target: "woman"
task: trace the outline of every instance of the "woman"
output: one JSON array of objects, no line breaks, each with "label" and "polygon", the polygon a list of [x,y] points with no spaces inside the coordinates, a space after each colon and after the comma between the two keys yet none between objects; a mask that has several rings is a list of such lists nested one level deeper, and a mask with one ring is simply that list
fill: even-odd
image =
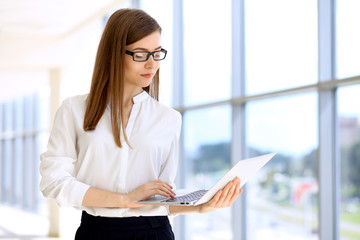
[{"label": "woman", "polygon": [[75,239],[175,239],[168,219],[169,215],[195,212],[206,213],[221,208],[231,206],[241,192],[238,178],[231,182],[210,201],[202,205],[190,207],[176,206],[147,206],[136,203],[155,194],[174,198],[173,188],[178,158],[178,143],[181,125],[181,115],[174,110],[158,103],[159,79],[159,64],[166,56],[167,51],[161,47],[160,40],[161,28],[157,22],[143,11],[135,9],[122,9],[114,13],[109,19],[100,42],[95,64],[91,88],[88,95],[71,97],[65,100],[57,112],[50,137],[47,151],[41,155],[41,190],[46,198],[55,198],[59,205],[72,206],[83,210],[81,224],[77,231]]}]

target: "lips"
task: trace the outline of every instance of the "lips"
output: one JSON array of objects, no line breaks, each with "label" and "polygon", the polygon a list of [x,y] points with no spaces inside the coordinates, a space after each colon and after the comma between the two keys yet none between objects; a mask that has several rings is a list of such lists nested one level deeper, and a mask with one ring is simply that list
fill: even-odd
[{"label": "lips", "polygon": [[141,74],[142,77],[148,78],[152,78],[154,74],[150,73],[145,73],[147,74]]}]

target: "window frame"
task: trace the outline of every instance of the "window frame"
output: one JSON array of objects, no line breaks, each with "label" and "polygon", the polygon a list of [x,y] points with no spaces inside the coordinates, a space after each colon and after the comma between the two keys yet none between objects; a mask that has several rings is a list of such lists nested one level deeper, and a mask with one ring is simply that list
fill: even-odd
[{"label": "window frame", "polygon": [[[336,0],[318,0],[318,82],[311,84],[263,93],[248,95],[244,94],[245,76],[245,59],[244,26],[245,0],[230,0],[232,5],[232,46],[233,50],[231,76],[232,94],[230,99],[199,104],[189,106],[184,104],[184,51],[183,0],[173,1],[174,30],[173,55],[173,107],[182,114],[188,111],[223,105],[230,105],[232,109],[232,146],[237,146],[231,148],[231,164],[235,164],[238,160],[247,156],[245,142],[246,129],[245,122],[245,105],[252,101],[275,98],[281,96],[290,96],[308,92],[316,92],[318,96],[318,135],[319,153],[318,158],[319,204],[319,240],[338,240],[339,238],[340,165],[339,147],[337,141],[337,130],[336,92],[339,87],[360,84],[360,76],[338,79],[336,77]],[[245,240],[247,235],[246,216],[246,190],[232,208],[233,239]],[[184,154],[184,139],[180,137],[180,158],[177,179],[177,187],[182,188],[186,174],[184,170],[187,163],[182,161]],[[175,218],[175,230],[178,239],[184,239],[185,224],[183,215]]]}]

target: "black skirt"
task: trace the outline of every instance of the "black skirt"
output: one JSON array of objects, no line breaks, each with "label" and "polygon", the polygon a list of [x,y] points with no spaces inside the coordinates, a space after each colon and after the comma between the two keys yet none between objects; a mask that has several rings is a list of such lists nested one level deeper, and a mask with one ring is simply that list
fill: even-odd
[{"label": "black skirt", "polygon": [[82,213],[81,224],[76,233],[75,240],[174,240],[175,238],[167,216],[138,217],[128,217],[124,218],[92,216],[84,211]]}]

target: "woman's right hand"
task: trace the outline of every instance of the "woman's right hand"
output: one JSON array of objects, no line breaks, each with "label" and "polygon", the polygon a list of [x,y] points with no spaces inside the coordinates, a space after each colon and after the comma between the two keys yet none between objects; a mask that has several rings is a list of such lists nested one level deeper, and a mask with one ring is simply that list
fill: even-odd
[{"label": "woman's right hand", "polygon": [[173,187],[167,183],[163,181],[159,180],[157,180],[144,184],[137,188],[133,191],[126,195],[128,200],[127,203],[128,208],[137,208],[147,206],[142,204],[137,204],[138,201],[144,200],[154,195],[160,195],[166,197],[175,197],[175,193],[172,190]]}]

